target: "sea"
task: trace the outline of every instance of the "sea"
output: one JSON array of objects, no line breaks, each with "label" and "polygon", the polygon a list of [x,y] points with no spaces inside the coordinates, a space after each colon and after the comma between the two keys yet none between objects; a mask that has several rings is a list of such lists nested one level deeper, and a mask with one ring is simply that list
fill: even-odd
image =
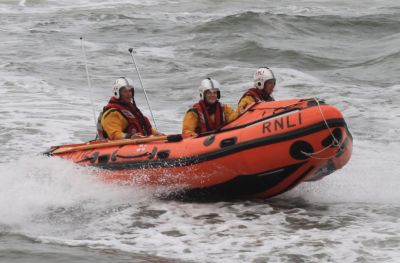
[{"label": "sea", "polygon": [[[104,262],[400,262],[400,2],[396,0],[284,0],[280,1],[198,0],[0,0],[0,263]],[[354,138],[353,156],[346,166],[320,181],[305,183],[286,193],[271,199],[206,202],[167,200],[158,197],[164,189],[105,183],[93,174],[97,171],[56,158],[45,157],[41,153],[53,145],[84,142],[95,138],[95,119],[112,94],[111,86],[116,78],[123,76],[134,79],[136,103],[151,118],[151,108],[158,131],[169,134],[180,133],[183,114],[199,99],[198,86],[203,78],[212,77],[221,83],[221,101],[234,107],[245,90],[251,87],[254,71],[261,66],[270,66],[278,79],[273,96],[278,100],[297,98],[320,98],[340,109]],[[142,86],[129,51],[130,47],[140,73]]]}]

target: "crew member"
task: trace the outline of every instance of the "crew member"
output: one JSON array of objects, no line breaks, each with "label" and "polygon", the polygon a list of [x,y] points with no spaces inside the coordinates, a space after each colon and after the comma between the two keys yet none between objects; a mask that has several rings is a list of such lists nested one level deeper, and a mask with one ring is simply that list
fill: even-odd
[{"label": "crew member", "polygon": [[253,87],[246,91],[239,101],[237,111],[241,114],[245,108],[251,104],[260,102],[265,101],[272,101],[276,100],[272,97],[272,93],[274,90],[276,82],[276,79],[271,69],[267,67],[261,67],[254,73],[254,87]]},{"label": "crew member", "polygon": [[221,95],[220,88],[220,84],[215,80],[211,78],[202,80],[199,88],[200,100],[198,103],[194,104],[192,108],[187,111],[184,117],[182,131],[183,134],[195,135],[206,132],[213,131],[220,129],[223,125],[236,119],[238,115],[236,111],[231,108],[227,105],[220,102],[219,101]]},{"label": "crew member", "polygon": [[101,139],[108,139],[113,140],[142,137],[153,135],[162,135],[154,129],[146,116],[145,117],[136,105],[134,98],[134,89],[132,79],[121,77],[114,82],[112,89],[113,95],[110,99],[107,105],[103,108],[103,112],[100,114],[98,122],[98,137]]}]

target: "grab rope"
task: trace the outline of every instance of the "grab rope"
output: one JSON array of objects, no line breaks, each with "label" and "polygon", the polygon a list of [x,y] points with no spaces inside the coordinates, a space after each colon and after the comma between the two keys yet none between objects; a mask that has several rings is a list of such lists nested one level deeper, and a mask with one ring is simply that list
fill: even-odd
[{"label": "grab rope", "polygon": [[[329,145],[322,149],[318,151],[313,153],[308,153],[303,151],[299,151],[303,154],[311,158],[321,160],[325,160],[330,159],[336,155],[338,153],[344,151],[344,147],[343,149],[342,146],[344,142],[344,140],[340,143],[333,133],[331,128],[330,128],[328,123],[325,117],[323,112],[319,101],[317,98],[313,98],[313,99],[317,104],[319,110],[325,124],[333,140],[332,141]],[[334,154],[330,156],[325,158],[320,157],[316,157],[313,155],[317,155],[325,151],[331,147],[333,147],[339,148],[339,151]]]},{"label": "grab rope", "polygon": [[[261,107],[254,109],[250,109],[253,110],[274,110],[274,114],[277,110],[283,110],[291,108],[305,101],[305,100],[300,100],[296,102],[282,107],[283,106],[277,107]],[[257,105],[257,103],[252,104],[255,105]],[[305,99],[307,100],[309,99]]]}]

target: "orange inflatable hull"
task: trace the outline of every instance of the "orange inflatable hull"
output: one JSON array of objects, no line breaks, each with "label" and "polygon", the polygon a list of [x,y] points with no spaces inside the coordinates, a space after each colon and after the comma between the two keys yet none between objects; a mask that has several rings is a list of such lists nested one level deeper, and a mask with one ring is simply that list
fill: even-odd
[{"label": "orange inflatable hull", "polygon": [[[352,137],[340,111],[334,107],[313,99],[296,99],[273,102],[265,102],[252,105],[241,116],[218,131],[194,137],[185,138],[177,142],[157,141],[135,144],[121,142],[121,145],[111,145],[117,141],[99,141],[82,144],[66,145],[52,147],[46,154],[67,159],[79,164],[101,168],[99,173],[105,180],[118,181],[143,185],[169,186],[181,189],[179,196],[213,198],[234,198],[251,197],[268,198],[285,192],[305,181],[318,180],[342,167],[349,161],[352,151]],[[88,146],[92,149],[81,149]]]}]

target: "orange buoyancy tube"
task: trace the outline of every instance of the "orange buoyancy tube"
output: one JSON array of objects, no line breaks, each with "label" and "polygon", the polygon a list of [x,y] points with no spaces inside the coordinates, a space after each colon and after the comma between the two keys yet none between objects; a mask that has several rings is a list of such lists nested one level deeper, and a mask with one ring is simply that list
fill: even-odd
[{"label": "orange buoyancy tube", "polygon": [[[184,186],[188,189],[203,190],[211,190],[222,195],[244,196],[248,195],[266,198],[288,191],[314,174],[322,171],[324,175],[340,168],[349,161],[352,150],[352,139],[342,115],[335,107],[325,104],[317,105],[311,100],[292,100],[258,104],[218,132],[196,137],[188,137],[179,142],[156,141],[137,145],[113,146],[88,150],[55,154],[80,164],[106,169],[98,174],[106,180],[115,181],[126,181],[141,185],[153,185]],[[334,147],[332,135],[338,140],[340,147]],[[58,146],[61,148],[69,146]]]}]

